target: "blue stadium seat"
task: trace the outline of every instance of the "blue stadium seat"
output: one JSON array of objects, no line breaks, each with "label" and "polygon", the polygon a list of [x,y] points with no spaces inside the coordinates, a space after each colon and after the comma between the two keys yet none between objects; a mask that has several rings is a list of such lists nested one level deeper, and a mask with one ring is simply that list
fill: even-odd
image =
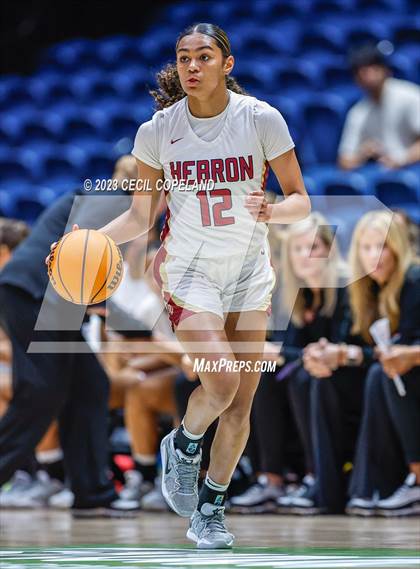
[{"label": "blue stadium seat", "polygon": [[80,149],[70,146],[61,145],[56,148],[54,153],[41,157],[42,164],[43,176],[42,183],[46,186],[54,188],[57,182],[61,184],[66,182],[71,183],[82,180],[87,177],[86,172],[86,165],[87,161],[83,152]]},{"label": "blue stadium seat", "polygon": [[53,104],[70,102],[74,99],[74,95],[69,85],[69,80],[56,73],[42,73],[34,76],[28,83],[28,90],[33,98],[37,105],[46,108]]},{"label": "blue stadium seat", "polygon": [[272,70],[273,85],[277,88],[279,93],[289,96],[293,95],[297,97],[305,96],[305,92],[318,89],[321,85],[321,78],[318,73],[316,65],[308,61],[297,60],[290,60],[289,64],[281,63],[278,65],[274,64]]},{"label": "blue stadium seat", "polygon": [[407,45],[419,46],[420,40],[420,21],[414,21],[409,24],[401,25],[396,28],[394,32],[394,40],[395,44],[399,47]]},{"label": "blue stadium seat", "polygon": [[207,2],[199,3],[201,2],[179,2],[165,7],[165,11],[163,15],[164,21],[173,26],[176,25],[176,28],[172,28],[172,42],[175,43],[175,38],[177,34],[177,29],[179,31],[195,22],[205,22],[209,20],[209,8]]},{"label": "blue stadium seat", "polygon": [[362,13],[367,16],[375,16],[380,13],[389,12],[398,12],[404,9],[404,2],[400,0],[357,0],[355,7],[357,11]]},{"label": "blue stadium seat", "polygon": [[88,39],[82,38],[69,40],[52,46],[46,50],[41,59],[45,69],[50,69],[59,70],[63,73],[71,73],[79,71],[84,68],[96,68],[101,62],[97,54],[97,47],[95,41]]},{"label": "blue stadium seat", "polygon": [[60,136],[60,141],[64,143],[71,143],[76,145],[80,142],[86,142],[94,144],[103,136],[105,124],[106,124],[106,115],[98,111],[94,110],[90,111],[88,110],[62,117],[62,126]]},{"label": "blue stadium seat", "polygon": [[379,42],[380,40],[389,39],[390,33],[389,26],[384,22],[366,19],[362,21],[355,21],[348,27],[347,32],[342,30],[347,46],[352,47],[357,47],[366,44]]},{"label": "blue stadium seat", "polygon": [[103,178],[110,179],[112,176],[114,167],[115,159],[108,155],[104,154],[98,152],[89,156],[86,161],[84,178],[97,179]]},{"label": "blue stadium seat", "polygon": [[273,58],[279,55],[291,52],[293,46],[289,43],[287,35],[281,35],[276,32],[268,30],[264,30],[259,26],[247,28],[247,32],[242,34],[240,49],[244,54],[248,54],[246,60],[250,57],[254,59],[261,58],[267,60],[267,58]]},{"label": "blue stadium seat", "polygon": [[61,132],[60,126],[57,122],[45,120],[45,113],[35,112],[23,122],[19,139],[21,144],[29,144],[33,145],[40,144],[47,144],[58,140]]},{"label": "blue stadium seat", "polygon": [[301,34],[299,49],[307,57],[309,53],[316,53],[325,52],[333,54],[342,54],[345,50],[345,39],[340,29],[335,26],[327,24],[316,24],[309,27]]},{"label": "blue stadium seat", "polygon": [[223,28],[232,26],[232,22],[236,25],[241,22],[248,22],[250,18],[254,21],[258,21],[263,18],[263,11],[260,6],[261,2],[256,2],[255,4],[230,2],[216,2],[214,3],[210,3],[208,21],[215,22]]},{"label": "blue stadium seat", "polygon": [[350,10],[354,8],[355,0],[313,0],[311,7],[311,11],[314,15],[318,16],[328,16],[338,14],[347,14]]},{"label": "blue stadium seat", "polygon": [[9,112],[17,110],[23,107],[29,107],[33,106],[35,101],[27,87],[27,80],[16,76],[12,76],[0,80],[0,109]]},{"label": "blue stadium seat", "polygon": [[273,74],[270,66],[254,60],[250,61],[240,60],[240,57],[238,63],[234,68],[232,74],[237,80],[240,85],[247,91],[252,92],[256,89],[270,89],[272,82],[272,78]]},{"label": "blue stadium seat", "polygon": [[[388,59],[394,72],[395,77],[405,80],[417,83],[420,81],[418,62],[409,56],[401,53],[397,54],[394,54]],[[418,49],[418,56],[420,62],[420,49]]]},{"label": "blue stadium seat", "polygon": [[98,42],[97,53],[99,60],[104,68],[112,70],[117,70],[123,61],[125,65],[136,65],[140,60],[140,55],[136,40],[131,37],[123,35],[111,36],[103,39]]},{"label": "blue stadium seat", "polygon": [[18,114],[7,114],[0,115],[0,143],[6,144],[10,147],[19,143],[21,138],[20,136],[25,118],[24,115]]},{"label": "blue stadium seat", "polygon": [[294,99],[281,96],[282,95],[268,95],[263,99],[279,111],[284,118],[288,126],[291,135],[296,145],[299,146],[302,135],[302,113],[299,104]]},{"label": "blue stadium seat", "polygon": [[0,217],[15,217],[16,210],[15,205],[15,195],[11,193],[10,189],[6,186],[2,186],[0,189]]},{"label": "blue stadium seat", "polygon": [[415,172],[411,171],[398,171],[394,172],[379,173],[376,177],[375,184],[376,197],[386,205],[394,207],[403,207],[409,212],[411,206],[418,206],[420,202],[420,188],[419,179]]},{"label": "blue stadium seat", "polygon": [[317,97],[317,100],[306,104],[304,111],[305,129],[312,145],[314,154],[317,162],[322,163],[335,162],[336,158],[337,150],[342,128],[344,122],[346,109],[346,104],[340,97],[328,94]]},{"label": "blue stadium seat", "polygon": [[146,83],[153,84],[152,80],[153,78],[151,73],[147,68],[140,65],[119,68],[118,72],[113,73],[110,77],[110,81],[120,97],[125,100],[131,100],[136,101],[139,97],[144,96],[147,91]]},{"label": "blue stadium seat", "polygon": [[306,0],[283,0],[280,2],[276,0],[261,0],[257,3],[261,21],[270,23],[276,20],[283,21],[289,19],[298,20],[308,12],[310,8],[310,3]]},{"label": "blue stadium seat", "polygon": [[18,218],[30,224],[33,224],[45,208],[54,200],[55,196],[51,190],[41,189],[37,186],[29,185],[23,185],[14,190],[12,199],[3,199],[2,194],[7,193],[7,190],[0,190],[0,211],[4,203],[8,217],[13,217]]},{"label": "blue stadium seat", "polygon": [[162,27],[140,38],[137,42],[137,47],[139,54],[138,65],[152,64],[161,65],[170,61],[175,61],[176,57],[175,48],[175,44],[177,33],[175,32],[173,27],[169,29]]},{"label": "blue stadium seat", "polygon": [[3,154],[0,158],[0,162],[1,182],[2,186],[14,191],[20,186],[31,183],[31,171],[27,164],[20,158],[19,154],[11,150],[8,154]]},{"label": "blue stadium seat", "polygon": [[116,87],[109,79],[109,75],[101,74],[97,76],[87,75],[81,74],[70,79],[70,87],[74,97],[83,103],[90,103],[94,104],[98,101],[116,100],[118,93]]},{"label": "blue stadium seat", "polygon": [[[290,55],[296,53],[298,42],[300,35],[300,27],[297,21],[274,22],[270,22],[270,26],[259,23],[250,23],[249,21],[241,25],[236,26],[231,34],[234,54],[238,56],[238,60],[251,58],[255,53],[251,50],[255,49],[267,59],[272,56],[283,55]],[[258,44],[258,40],[263,40],[265,44],[263,48]]]},{"label": "blue stadium seat", "polygon": [[344,172],[337,169],[335,172],[332,172],[321,178],[318,178],[318,183],[322,184],[324,193],[327,196],[355,196],[368,195],[371,191],[371,187],[366,178],[362,174],[354,172]]},{"label": "blue stadium seat", "polygon": [[330,64],[326,64],[322,72],[323,74],[323,80],[324,88],[329,89],[327,90],[334,89],[345,87],[350,87],[354,86],[354,82],[352,74],[346,62],[344,62],[337,64],[334,63]]},{"label": "blue stadium seat", "polygon": [[104,133],[106,140],[116,142],[122,138],[129,138],[134,141],[134,138],[139,127],[140,123],[132,117],[123,112],[117,112],[112,116],[108,116]]}]

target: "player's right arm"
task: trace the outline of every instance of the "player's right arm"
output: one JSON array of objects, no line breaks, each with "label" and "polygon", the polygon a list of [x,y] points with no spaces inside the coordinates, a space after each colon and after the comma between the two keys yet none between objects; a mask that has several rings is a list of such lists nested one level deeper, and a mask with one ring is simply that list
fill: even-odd
[{"label": "player's right arm", "polygon": [[[139,236],[147,233],[154,224],[158,205],[161,197],[161,193],[157,186],[157,181],[163,179],[163,170],[154,168],[137,159],[138,180],[140,180],[138,188],[150,188],[149,192],[141,190],[133,192],[133,197],[131,205],[129,209],[106,225],[98,230],[107,235],[114,240],[117,245],[134,239]],[[45,264],[48,265],[51,253],[57,246],[57,242],[53,242],[50,247],[51,252],[45,259]],[[75,231],[79,229],[78,225],[74,224],[71,231]]]},{"label": "player's right arm", "polygon": [[163,179],[163,170],[159,170],[152,167],[137,159],[138,177],[138,189],[134,192],[131,207],[125,212],[98,230],[113,239],[115,243],[119,244],[127,242],[147,233],[154,224],[158,205],[161,197],[161,193],[158,188],[158,181]]}]

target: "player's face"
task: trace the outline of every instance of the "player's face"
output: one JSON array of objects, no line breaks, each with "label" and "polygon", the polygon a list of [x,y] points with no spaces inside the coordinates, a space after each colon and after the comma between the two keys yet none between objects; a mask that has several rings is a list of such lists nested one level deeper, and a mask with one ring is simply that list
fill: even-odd
[{"label": "player's face", "polygon": [[196,96],[205,96],[213,92],[216,88],[225,83],[225,76],[233,66],[233,57],[224,58],[221,50],[212,38],[204,34],[194,33],[183,38],[179,43],[177,50],[177,69],[182,88],[187,95]]},{"label": "player's face", "polygon": [[359,241],[358,250],[359,259],[363,269],[374,280],[381,285],[387,282],[395,268],[396,262],[395,256],[385,242],[384,236],[379,230],[367,228],[363,233]]},{"label": "player's face", "polygon": [[325,242],[312,230],[293,237],[292,236],[289,249],[292,268],[297,278],[301,279],[310,286],[312,281],[321,279],[326,266],[329,252],[329,248]]}]

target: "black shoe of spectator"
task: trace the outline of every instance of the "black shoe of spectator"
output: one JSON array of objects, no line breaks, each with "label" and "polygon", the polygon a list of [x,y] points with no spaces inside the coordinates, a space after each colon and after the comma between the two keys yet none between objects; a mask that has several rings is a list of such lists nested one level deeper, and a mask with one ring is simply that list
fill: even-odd
[{"label": "black shoe of spectator", "polygon": [[119,498],[109,504],[104,506],[91,508],[75,508],[71,509],[73,518],[80,519],[103,518],[132,518],[138,515],[140,508],[140,502],[133,500],[126,500]]}]

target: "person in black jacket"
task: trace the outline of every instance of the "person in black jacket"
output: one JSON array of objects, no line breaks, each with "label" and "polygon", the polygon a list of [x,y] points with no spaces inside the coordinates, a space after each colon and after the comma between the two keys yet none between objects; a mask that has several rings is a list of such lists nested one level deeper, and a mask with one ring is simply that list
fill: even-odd
[{"label": "person in black jacket", "polygon": [[[59,419],[61,444],[63,449],[65,466],[75,498],[73,513],[80,516],[101,515],[120,515],[137,508],[137,504],[120,501],[108,476],[107,410],[108,400],[108,377],[85,341],[80,329],[87,308],[69,303],[60,298],[49,284],[44,261],[51,243],[62,236],[70,219],[84,227],[96,228],[130,207],[131,196],[121,191],[105,195],[94,193],[84,197],[84,191],[76,191],[65,195],[52,204],[39,218],[30,235],[16,250],[0,274],[0,321],[11,341],[13,358],[13,397],[5,414],[0,421],[0,486],[7,481],[31,453],[55,417]],[[115,329],[137,330],[138,336],[149,336],[150,332],[139,323],[108,302],[108,309],[112,312],[107,323]],[[131,157],[120,159],[129,168],[124,172],[125,177],[136,176],[135,161]],[[121,177],[121,162],[118,162],[114,176]]]},{"label": "person in black jacket", "polygon": [[[419,395],[420,313],[420,268],[413,258],[406,231],[388,211],[375,211],[367,214],[359,221],[353,234],[350,255],[353,282],[350,286],[350,297],[353,321],[352,332],[360,337],[362,342],[360,346],[349,343],[338,345],[327,343],[318,347],[319,355],[307,363],[315,374],[317,363],[330,369],[331,383],[335,382],[338,367],[350,364],[356,368],[373,362],[373,341],[369,329],[373,322],[380,318],[387,318],[394,344],[388,353],[378,350],[379,363],[372,364],[367,375],[364,395],[363,416],[358,442],[350,491],[352,498],[347,506],[347,512],[371,515],[379,511],[385,515],[401,515],[415,513],[420,507],[420,399]],[[400,373],[407,394],[402,397],[391,378]],[[325,437],[335,429],[331,422],[328,428],[321,423],[318,427]],[[318,403],[332,413],[326,401],[318,393]],[[321,446],[319,452],[325,456],[328,449]],[[329,495],[331,487],[324,491]],[[319,385],[326,379],[320,379]]]},{"label": "person in black jacket", "polygon": [[[311,375],[303,368],[303,353],[305,347],[323,337],[337,343],[347,336],[349,328],[347,294],[343,284],[346,270],[334,241],[334,235],[327,221],[318,213],[314,213],[305,220],[288,226],[282,236],[280,271],[281,290],[273,299],[274,328],[282,328],[290,320],[284,335],[274,332],[271,339],[275,341],[281,338],[283,342],[280,354],[285,364],[274,373],[264,373],[254,401],[253,416],[253,435],[256,439],[260,465],[260,475],[257,482],[243,494],[232,499],[230,504],[237,509],[257,511],[265,511],[277,503],[283,512],[299,512],[302,504],[313,503],[308,495],[314,492],[314,467],[310,421],[310,397]],[[293,422],[296,426],[304,457],[304,477],[301,485],[293,494],[285,496],[283,486],[286,463],[286,448],[291,439]],[[278,347],[271,342],[271,350],[274,356],[278,356]]]}]

